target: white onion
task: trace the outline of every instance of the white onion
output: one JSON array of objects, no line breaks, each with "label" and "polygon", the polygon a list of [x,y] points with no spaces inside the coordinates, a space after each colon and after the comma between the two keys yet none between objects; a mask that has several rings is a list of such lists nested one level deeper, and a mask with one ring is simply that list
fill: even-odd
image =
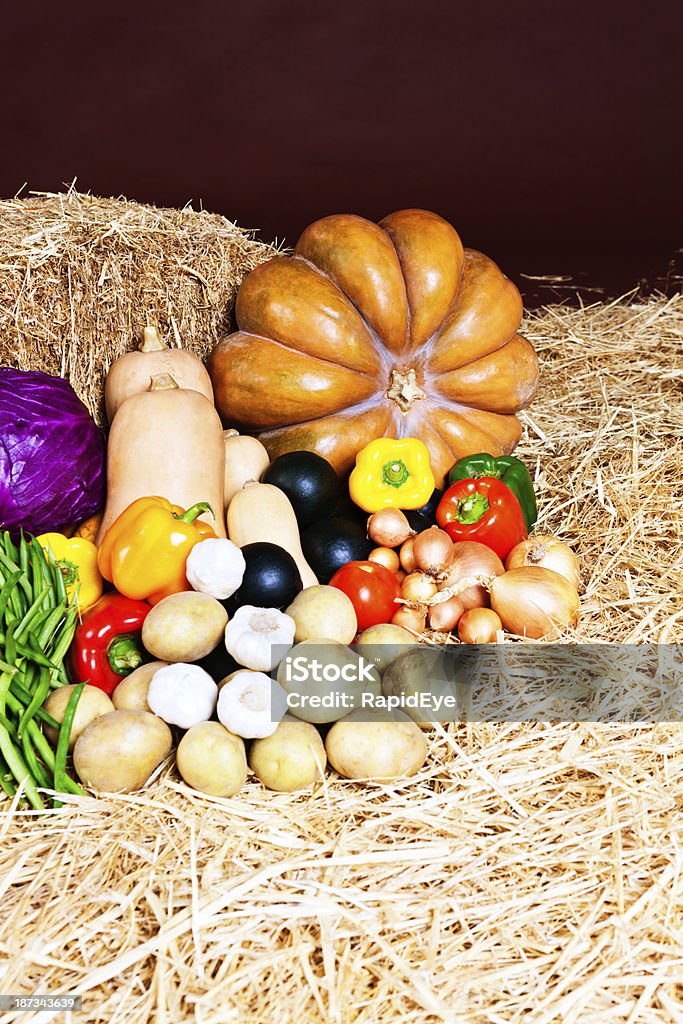
[{"label": "white onion", "polygon": [[394,615],[391,620],[392,624],[400,626],[412,633],[417,634],[421,633],[424,629],[426,624],[426,608],[411,608],[403,606]]},{"label": "white onion", "polygon": [[437,585],[425,572],[415,571],[406,576],[401,585],[401,597],[410,602],[420,603],[427,602],[437,591]]},{"label": "white onion", "polygon": [[367,530],[369,538],[377,545],[392,548],[397,547],[413,535],[415,531],[411,527],[403,512],[395,508],[386,508],[375,513],[368,519]]},{"label": "white onion", "polygon": [[436,526],[423,531],[414,538],[413,551],[417,567],[432,576],[439,576],[449,565],[452,558],[454,546],[453,542],[447,533]]},{"label": "white onion", "polygon": [[497,613],[490,608],[473,608],[464,613],[458,623],[458,634],[463,643],[470,644],[486,644],[495,642],[497,632],[503,628],[501,620]]},{"label": "white onion", "polygon": [[536,639],[546,637],[555,639],[577,622],[579,611],[579,598],[575,587],[563,576],[547,568],[527,566],[514,568],[495,578],[489,584],[491,607],[499,616],[505,629],[514,634]]},{"label": "white onion", "polygon": [[539,566],[557,572],[565,578],[578,590],[580,585],[579,564],[577,556],[567,545],[551,535],[539,535],[523,541],[516,545],[508,554],[505,565],[507,569],[511,569],[526,566]]},{"label": "white onion", "polygon": [[393,573],[397,572],[400,567],[400,563],[398,553],[391,548],[384,546],[380,546],[372,550],[368,556],[368,560],[375,562],[383,566]]},{"label": "white onion", "polygon": [[439,590],[454,589],[466,609],[488,606],[489,600],[487,590],[483,584],[473,584],[457,593],[457,586],[466,580],[475,579],[487,580],[492,577],[502,575],[505,571],[502,561],[493,550],[478,542],[470,541],[462,541],[454,544],[452,561],[439,585]]},{"label": "white onion", "polygon": [[455,628],[464,612],[464,607],[459,597],[452,597],[447,601],[429,607],[428,618],[430,628],[437,631],[449,632]]}]

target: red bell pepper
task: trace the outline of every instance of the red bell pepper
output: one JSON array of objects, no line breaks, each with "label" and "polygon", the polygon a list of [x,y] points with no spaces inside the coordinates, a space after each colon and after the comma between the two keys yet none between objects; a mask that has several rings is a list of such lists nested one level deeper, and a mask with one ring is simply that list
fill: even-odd
[{"label": "red bell pepper", "polygon": [[497,478],[484,476],[477,479],[465,479],[458,481],[446,490],[437,508],[436,517],[438,525],[446,531],[453,541],[475,541],[490,547],[503,561],[514,546],[527,537],[527,527],[520,503],[510,488]]},{"label": "red bell pepper", "polygon": [[116,592],[108,592],[85,612],[75,634],[69,653],[69,665],[72,681],[76,683],[84,682],[99,688],[109,696],[120,681],[142,663],[143,653],[140,638],[143,623],[151,608],[146,602],[127,598]]}]

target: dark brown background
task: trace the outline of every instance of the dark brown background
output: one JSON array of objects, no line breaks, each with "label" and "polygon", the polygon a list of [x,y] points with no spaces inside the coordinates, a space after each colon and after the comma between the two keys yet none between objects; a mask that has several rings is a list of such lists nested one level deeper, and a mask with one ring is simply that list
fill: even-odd
[{"label": "dark brown background", "polygon": [[0,163],[0,194],[10,196],[22,187],[54,191],[77,176],[79,188],[172,206],[192,201],[291,244],[310,219],[340,210],[376,218],[405,205],[433,208],[455,224],[467,244],[487,251],[528,291],[547,299],[553,295],[520,274],[574,274],[578,282],[624,292],[645,275],[660,285],[681,239],[681,0],[656,0],[643,5],[582,0],[483,0],[359,0],[345,5],[318,0],[252,0],[237,4],[209,0],[175,10],[167,3],[126,1],[113,5],[14,5],[3,13],[3,151]]}]

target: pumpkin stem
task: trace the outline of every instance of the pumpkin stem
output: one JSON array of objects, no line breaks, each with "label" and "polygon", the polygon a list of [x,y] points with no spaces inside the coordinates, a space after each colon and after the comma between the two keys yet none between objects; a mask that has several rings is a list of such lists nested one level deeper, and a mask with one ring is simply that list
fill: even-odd
[{"label": "pumpkin stem", "polygon": [[426,393],[418,384],[414,368],[407,369],[392,369],[388,387],[384,396],[394,402],[404,414],[409,411],[415,401],[426,398]]},{"label": "pumpkin stem", "polygon": [[150,391],[155,391],[173,389],[178,389],[179,386],[173,377],[169,373],[156,374],[150,378],[150,385],[148,389]]},{"label": "pumpkin stem", "polygon": [[148,352],[164,350],[167,346],[160,336],[158,329],[154,326],[145,326],[142,342],[138,345],[138,350],[142,352]]}]

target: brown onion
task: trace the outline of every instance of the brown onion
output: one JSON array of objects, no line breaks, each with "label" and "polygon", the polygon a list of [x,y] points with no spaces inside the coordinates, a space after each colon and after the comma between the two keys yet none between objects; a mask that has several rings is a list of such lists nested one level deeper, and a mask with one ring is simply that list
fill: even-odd
[{"label": "brown onion", "polygon": [[447,601],[436,605],[430,606],[428,614],[428,620],[430,628],[437,631],[450,632],[458,623],[465,610],[461,600],[457,596],[451,598]]},{"label": "brown onion", "polygon": [[435,525],[419,533],[414,539],[413,550],[417,567],[433,576],[439,576],[451,562],[454,546],[453,542],[447,533]]},{"label": "brown onion", "polygon": [[463,643],[470,644],[486,644],[495,642],[497,632],[503,628],[501,620],[497,613],[490,608],[474,608],[465,612],[458,623],[458,634]]},{"label": "brown onion", "polygon": [[[493,550],[478,542],[462,541],[454,544],[452,560],[439,586],[440,590],[455,587],[460,583],[472,578],[488,579],[493,576],[501,576],[505,571],[502,561]],[[487,591],[483,585],[474,584],[457,594],[466,610],[477,607],[485,607],[490,603]]]},{"label": "brown onion", "polygon": [[415,571],[406,576],[401,585],[401,597],[406,600],[411,602],[420,603],[427,602],[437,591],[437,585],[430,576],[425,573],[419,571]]},{"label": "brown onion", "polygon": [[418,634],[424,630],[426,622],[426,608],[411,608],[403,606],[393,615],[391,623],[402,627],[413,633]]},{"label": "brown onion", "polygon": [[403,569],[399,568],[394,574],[398,582],[401,584],[406,577],[406,573]]},{"label": "brown onion", "polygon": [[381,564],[391,572],[395,573],[400,567],[399,557],[396,551],[388,547],[377,547],[371,551],[368,556],[368,560]]},{"label": "brown onion", "polygon": [[414,539],[412,536],[402,544],[399,553],[400,562],[401,566],[406,573],[410,573],[416,569],[416,563],[414,553]]},{"label": "brown onion", "polygon": [[506,570],[524,566],[540,566],[556,572],[563,576],[578,590],[580,585],[579,564],[577,556],[567,545],[551,535],[538,535],[523,541],[516,545],[509,553],[505,562]]},{"label": "brown onion", "polygon": [[386,508],[374,513],[368,520],[367,527],[368,537],[378,545],[391,548],[398,547],[416,532],[411,528],[409,523],[403,512],[395,508]]},{"label": "brown onion", "polygon": [[536,639],[544,637],[557,638],[564,629],[577,623],[579,611],[579,598],[575,587],[561,575],[544,567],[530,566],[514,568],[492,580],[489,585],[491,606],[499,616],[505,629],[511,633]]}]

